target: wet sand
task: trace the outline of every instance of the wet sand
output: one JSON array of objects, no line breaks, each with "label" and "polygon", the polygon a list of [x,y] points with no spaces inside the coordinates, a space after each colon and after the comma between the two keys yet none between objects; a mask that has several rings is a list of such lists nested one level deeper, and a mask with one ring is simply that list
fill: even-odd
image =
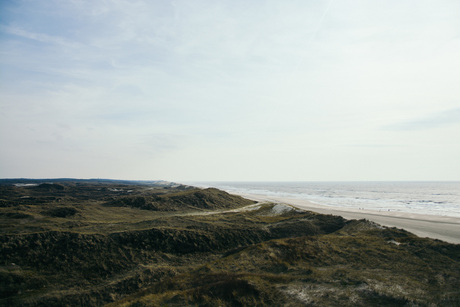
[{"label": "wet sand", "polygon": [[393,211],[381,211],[328,206],[319,205],[306,200],[291,198],[285,198],[259,195],[249,194],[238,194],[246,198],[261,202],[271,202],[287,204],[291,205],[300,209],[312,211],[324,214],[329,214],[338,215],[348,219],[367,219],[385,226],[401,228],[413,233],[421,237],[427,237],[442,240],[451,243],[460,244],[460,218],[443,216],[427,215],[418,214]]}]

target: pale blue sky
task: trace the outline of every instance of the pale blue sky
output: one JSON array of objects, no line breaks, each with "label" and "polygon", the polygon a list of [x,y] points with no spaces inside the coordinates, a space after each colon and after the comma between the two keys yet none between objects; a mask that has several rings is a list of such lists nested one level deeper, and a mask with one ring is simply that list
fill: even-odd
[{"label": "pale blue sky", "polygon": [[161,179],[175,181],[222,180],[460,180],[460,1],[391,0],[281,1],[134,1],[115,0],[97,1],[26,1],[1,1],[0,7],[0,177],[59,177],[139,179]]}]

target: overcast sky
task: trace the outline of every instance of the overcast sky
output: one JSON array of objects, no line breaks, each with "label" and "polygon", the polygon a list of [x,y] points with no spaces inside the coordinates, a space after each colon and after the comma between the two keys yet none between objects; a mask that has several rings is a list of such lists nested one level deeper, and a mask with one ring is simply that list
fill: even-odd
[{"label": "overcast sky", "polygon": [[460,180],[460,0],[338,0],[334,1],[292,0],[271,0],[169,1],[151,0],[57,1],[0,1],[0,177],[52,178],[56,177],[170,180],[174,181],[251,180],[285,181],[306,180]]}]

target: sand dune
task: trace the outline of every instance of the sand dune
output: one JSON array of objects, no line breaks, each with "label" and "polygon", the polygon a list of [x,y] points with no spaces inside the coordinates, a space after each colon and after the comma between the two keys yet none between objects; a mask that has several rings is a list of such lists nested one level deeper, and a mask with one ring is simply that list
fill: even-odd
[{"label": "sand dune", "polygon": [[291,198],[285,198],[259,195],[249,194],[238,194],[244,197],[261,202],[266,201],[283,203],[291,205],[301,209],[308,210],[324,214],[329,214],[338,215],[348,219],[367,219],[382,225],[393,227],[402,228],[415,234],[421,237],[426,237],[438,239],[451,243],[460,244],[460,218],[443,216],[426,215],[392,211],[381,211],[349,208],[319,205],[306,200]]}]

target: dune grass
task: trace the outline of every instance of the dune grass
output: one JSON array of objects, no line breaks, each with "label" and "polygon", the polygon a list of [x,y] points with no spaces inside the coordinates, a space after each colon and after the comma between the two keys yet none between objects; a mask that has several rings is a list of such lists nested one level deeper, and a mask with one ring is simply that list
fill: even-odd
[{"label": "dune grass", "polygon": [[0,186],[0,290],[0,305],[42,305],[51,306],[74,305],[99,306],[105,304],[112,306],[301,306],[309,305],[326,306],[427,306],[431,305],[460,306],[460,246],[430,239],[423,239],[401,229],[383,227],[365,220],[349,221],[337,216],[317,214],[269,203],[250,207],[246,210],[234,210],[254,203],[215,189],[170,188],[135,185],[95,184],[66,182],[33,187]]}]

